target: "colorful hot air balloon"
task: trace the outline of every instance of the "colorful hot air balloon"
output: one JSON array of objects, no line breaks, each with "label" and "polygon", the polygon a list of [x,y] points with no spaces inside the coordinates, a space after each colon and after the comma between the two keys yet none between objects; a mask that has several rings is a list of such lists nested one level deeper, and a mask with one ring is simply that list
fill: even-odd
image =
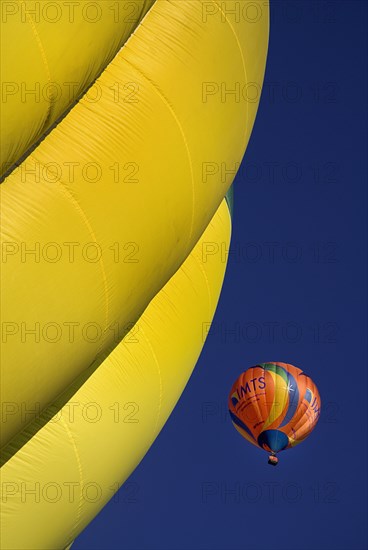
[{"label": "colorful hot air balloon", "polygon": [[229,395],[229,410],[233,424],[242,436],[253,444],[271,453],[268,464],[277,465],[278,461],[276,454],[281,451],[296,445],[305,439],[314,428],[320,415],[321,407],[321,402],[318,390],[311,378],[298,368],[292,365],[280,362],[260,363],[250,368],[241,374],[233,385]]}]

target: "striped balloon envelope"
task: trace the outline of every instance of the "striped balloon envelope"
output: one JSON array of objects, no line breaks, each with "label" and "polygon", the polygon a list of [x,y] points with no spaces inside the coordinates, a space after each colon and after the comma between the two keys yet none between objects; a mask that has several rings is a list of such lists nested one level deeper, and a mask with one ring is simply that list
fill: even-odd
[{"label": "striped balloon envelope", "polygon": [[298,368],[292,365],[280,362],[260,363],[250,368],[241,374],[232,386],[229,396],[228,403],[230,415],[233,423],[238,432],[247,440],[253,444],[271,453],[269,460],[269,464],[276,465],[278,461],[276,454],[281,451],[296,445],[305,439],[314,428],[320,415],[321,407],[321,402],[318,390],[311,378]]}]

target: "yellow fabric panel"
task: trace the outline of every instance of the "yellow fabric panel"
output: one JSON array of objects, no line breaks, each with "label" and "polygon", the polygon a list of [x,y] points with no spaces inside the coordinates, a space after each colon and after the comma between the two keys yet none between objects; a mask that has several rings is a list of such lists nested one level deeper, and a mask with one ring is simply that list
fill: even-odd
[{"label": "yellow fabric panel", "polygon": [[66,2],[62,0],[47,2],[29,0],[16,2],[2,2],[1,32],[1,58],[2,102],[0,115],[1,141],[0,175],[23,155],[26,151],[63,113],[88,87],[104,69],[127,39],[155,0],[135,0],[131,2],[116,0]]},{"label": "yellow fabric panel", "polygon": [[[124,59],[135,69],[140,82],[146,80],[169,105],[188,146],[188,158],[194,184],[202,180],[202,184],[194,187],[194,215],[199,212],[206,217],[206,225],[213,216],[212,204],[208,199],[208,189],[223,196],[223,189],[229,187],[233,180],[235,170],[244,153],[254,123],[263,81],[268,42],[268,6],[263,2],[238,2],[234,0],[206,2],[184,2],[174,0],[168,4],[159,1],[144,20],[145,34],[138,33],[124,47]],[[258,17],[251,11],[252,5],[258,7]],[[246,17],[246,9],[247,5],[251,9]],[[179,37],[180,47],[176,47]]]},{"label": "yellow fabric panel", "polygon": [[[54,417],[54,419],[43,426],[11,457],[22,438],[21,433],[4,449],[3,456],[11,458],[2,466],[1,547],[8,550],[63,549],[78,535],[111,497],[143,457],[175,405],[190,375],[204,343],[204,326],[211,322],[220,292],[226,265],[222,254],[215,250],[223,243],[229,247],[231,222],[227,204],[223,201],[215,216],[192,252],[177,272],[151,302],[142,316],[123,340]],[[208,242],[214,245],[214,254],[206,254]],[[59,409],[56,401],[52,415]],[[23,435],[26,439],[30,426]]]},{"label": "yellow fabric panel", "polygon": [[[90,90],[91,97],[100,89],[101,97],[95,103],[83,98],[20,166],[1,185],[2,244],[6,252],[2,267],[3,290],[2,305],[3,330],[8,331],[2,350],[2,398],[10,407],[0,436],[4,445],[29,423],[29,416],[23,414],[23,409],[45,408],[91,364],[97,365],[117,343],[116,326],[121,337],[127,331],[126,327],[137,320],[153,297],[176,271],[195,244],[212,217],[234,177],[203,181],[203,161],[232,167],[241,160],[256,111],[243,101],[203,100],[202,87],[204,81],[233,83],[246,73],[252,79],[263,77],[268,35],[267,13],[252,27],[243,20],[231,23],[219,13],[205,19],[202,8],[209,3],[194,0],[161,0],[153,5],[142,22]],[[88,339],[83,332],[92,323],[97,329],[96,341],[92,341],[93,326]],[[122,94],[116,99],[116,85]]]},{"label": "yellow fabric panel", "polygon": [[286,409],[286,405],[288,401],[289,397],[287,383],[283,378],[274,372],[269,371],[269,373],[273,379],[274,383],[274,392],[273,401],[267,421],[263,424],[262,431],[266,430]]}]

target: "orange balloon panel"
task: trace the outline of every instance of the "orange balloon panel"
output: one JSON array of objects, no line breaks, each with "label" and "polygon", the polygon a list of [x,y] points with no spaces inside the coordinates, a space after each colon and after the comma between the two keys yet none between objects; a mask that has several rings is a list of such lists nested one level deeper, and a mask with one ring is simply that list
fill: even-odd
[{"label": "orange balloon panel", "polygon": [[304,372],[293,365],[277,362],[259,364],[250,368],[241,374],[233,385],[229,395],[228,405],[232,421],[235,427],[245,439],[265,450],[276,453],[296,445],[306,438],[314,428],[319,418],[321,407],[321,402],[318,390],[313,381]]}]

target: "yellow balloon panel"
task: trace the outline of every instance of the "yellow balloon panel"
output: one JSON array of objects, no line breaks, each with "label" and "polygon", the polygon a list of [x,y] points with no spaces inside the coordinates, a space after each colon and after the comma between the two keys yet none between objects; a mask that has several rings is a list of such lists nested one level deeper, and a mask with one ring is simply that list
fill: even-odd
[{"label": "yellow balloon panel", "polygon": [[[3,274],[6,290],[2,310],[6,340],[2,348],[3,379],[1,398],[10,406],[0,435],[4,445],[30,422],[23,410],[44,409],[89,366],[101,362],[138,318],[150,301],[176,271],[195,244],[216,210],[234,177],[234,166],[241,161],[255,114],[255,106],[250,108],[247,101],[227,101],[222,87],[243,78],[262,80],[266,57],[268,22],[266,14],[252,26],[244,18],[234,21],[224,13],[224,5],[232,6],[232,2],[214,4],[217,11],[206,18],[204,10],[208,2],[176,0],[161,0],[154,4],[124,46],[81,100],[12,174],[2,183],[2,216]],[[203,83],[218,83],[219,95],[203,96]],[[215,178],[205,177],[208,166],[215,167]],[[233,173],[223,177],[223,165]]]},{"label": "yellow balloon panel", "polygon": [[183,390],[203,346],[208,326],[212,320],[220,292],[226,265],[219,251],[222,246],[230,246],[231,221],[227,204],[224,200],[215,216],[192,252],[177,272],[151,302],[142,316],[124,339],[83,384],[76,380],[76,391],[60,409],[61,397],[48,412],[51,420],[42,426],[42,419],[37,419],[22,434],[18,434],[2,453],[5,463],[2,467],[1,546],[10,550],[64,549],[83,529],[100,510],[141,460],[165,422]]},{"label": "yellow balloon panel", "polygon": [[0,117],[0,138],[1,144],[0,175],[16,162],[87,88],[105,68],[136,27],[155,0],[135,0],[131,2],[116,0],[66,2],[62,0],[47,2],[29,0],[20,2],[1,2],[1,57],[2,101]]}]

